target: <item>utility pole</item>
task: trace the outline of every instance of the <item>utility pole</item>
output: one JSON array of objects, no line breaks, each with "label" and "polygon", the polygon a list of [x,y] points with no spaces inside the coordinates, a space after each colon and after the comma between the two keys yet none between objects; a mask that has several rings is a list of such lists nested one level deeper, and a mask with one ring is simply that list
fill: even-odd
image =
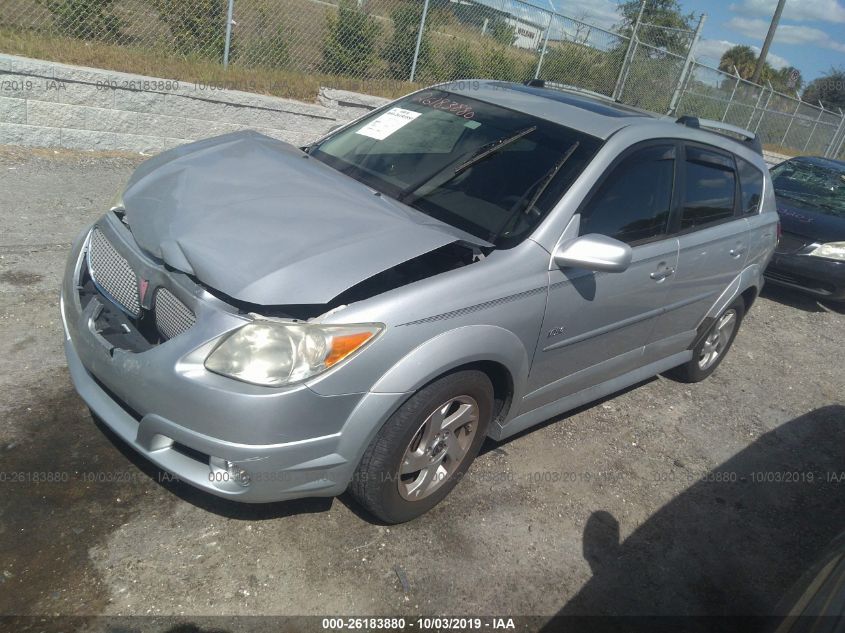
[{"label": "utility pole", "polygon": [[429,7],[429,0],[425,0],[424,2],[418,34],[410,73],[410,83],[415,81],[416,72],[420,51],[422,40],[424,33],[426,20]]},{"label": "utility pole", "polygon": [[232,33],[233,17],[234,0],[229,0],[228,4],[227,17],[225,36],[224,53],[223,64],[224,68],[228,68],[230,53]]},{"label": "utility pole", "polygon": [[779,0],[758,60],[751,81],[752,83],[759,84],[769,51],[771,45],[778,27],[779,22],[785,7],[786,0]]}]

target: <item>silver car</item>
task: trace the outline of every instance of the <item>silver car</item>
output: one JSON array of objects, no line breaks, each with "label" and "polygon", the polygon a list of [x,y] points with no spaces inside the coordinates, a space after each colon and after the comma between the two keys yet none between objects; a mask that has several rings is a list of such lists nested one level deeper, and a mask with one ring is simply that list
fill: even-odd
[{"label": "silver car", "polygon": [[426,89],[391,103],[301,149],[256,133],[236,133],[186,145],[154,157],[136,170],[115,205],[80,236],[70,255],[61,298],[68,364],[77,390],[95,415],[144,457],[180,479],[213,494],[244,502],[268,502],[308,496],[335,496],[347,490],[382,522],[405,522],[431,509],[460,481],[487,436],[496,441],[664,371],[690,382],[705,379],[720,364],[763,283],[762,273],[777,243],[777,218],[771,180],[753,134],[732,128],[714,132],[706,120],[658,118],[567,89],[475,80]]}]

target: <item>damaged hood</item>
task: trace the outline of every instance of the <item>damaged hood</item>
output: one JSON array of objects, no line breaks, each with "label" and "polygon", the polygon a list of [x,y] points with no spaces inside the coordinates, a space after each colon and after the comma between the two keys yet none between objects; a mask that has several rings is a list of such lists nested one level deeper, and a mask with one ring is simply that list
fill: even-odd
[{"label": "damaged hood", "polygon": [[291,145],[253,132],[241,132],[194,143],[163,153],[141,165],[129,181],[123,197],[127,221],[139,246],[165,263],[238,300],[261,305],[302,304],[325,304],[352,286],[398,264],[458,240],[487,245],[471,235],[379,194],[312,158]]}]

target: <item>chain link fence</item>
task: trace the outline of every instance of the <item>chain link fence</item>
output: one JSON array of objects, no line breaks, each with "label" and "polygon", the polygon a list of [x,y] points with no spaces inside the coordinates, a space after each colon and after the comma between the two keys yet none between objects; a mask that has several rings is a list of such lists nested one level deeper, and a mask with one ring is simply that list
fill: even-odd
[{"label": "chain link fence", "polygon": [[764,146],[787,153],[811,154],[832,157],[841,157],[845,148],[845,117],[842,112],[832,112],[818,105],[802,101],[798,95],[791,96],[775,91],[773,87],[757,85],[712,67],[693,62],[677,107],[677,114],[699,116],[732,124],[756,132]]},{"label": "chain link fence", "polygon": [[701,28],[693,31],[644,23],[604,29],[583,19],[556,13],[525,0],[3,0],[0,4],[0,51],[195,82],[207,77],[231,79],[234,87],[312,99],[314,84],[351,89],[393,97],[430,83],[481,77],[513,81],[541,78],[603,95],[620,102],[662,114],[686,114],[715,119],[757,131],[764,144],[790,152],[841,156],[844,136],[843,116],[699,63],[692,58]]}]

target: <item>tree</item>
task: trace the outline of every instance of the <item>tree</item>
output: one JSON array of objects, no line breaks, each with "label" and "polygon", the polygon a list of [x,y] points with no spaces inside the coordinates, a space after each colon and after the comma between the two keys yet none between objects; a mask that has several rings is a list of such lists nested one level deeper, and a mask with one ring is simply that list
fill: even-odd
[{"label": "tree", "polygon": [[243,42],[242,46],[238,46],[236,50],[230,51],[230,59],[242,66],[252,67],[284,68],[289,65],[290,57],[288,42],[289,32],[284,26],[269,20],[264,20],[248,40]]},{"label": "tree", "polygon": [[122,21],[112,13],[112,6],[115,0],[42,0],[41,2],[52,14],[56,28],[63,35],[80,39],[114,41],[120,35],[120,30],[123,25]]},{"label": "tree", "polygon": [[509,46],[515,43],[517,37],[516,28],[512,25],[500,18],[495,18],[488,24],[488,34],[497,42]]},{"label": "tree", "polygon": [[[641,21],[648,25],[639,32],[639,37],[644,43],[659,48],[664,48],[674,53],[685,54],[691,45],[692,37],[692,32],[695,28],[695,13],[683,13],[679,0],[647,0]],[[625,36],[630,37],[632,33],[641,9],[641,0],[619,0],[618,6],[623,18],[619,30]],[[690,31],[689,35],[678,31],[677,29]]]},{"label": "tree", "polygon": [[491,78],[508,81],[523,82],[531,78],[536,64],[532,57],[525,57],[509,47],[501,46],[487,46],[481,61],[481,68],[485,69]]},{"label": "tree", "polygon": [[321,67],[323,71],[329,74],[360,76],[368,76],[376,57],[376,44],[382,28],[371,15],[364,11],[358,10],[352,0],[341,0],[337,14],[327,13],[327,32],[323,46],[323,61]]},{"label": "tree", "polygon": [[152,0],[152,4],[163,22],[168,26],[178,51],[186,56],[193,55],[216,58],[222,58],[225,45],[225,39],[227,4],[224,0]]},{"label": "tree", "polygon": [[[750,81],[754,74],[759,57],[751,47],[746,45],[737,45],[724,52],[719,63],[719,69],[734,76],[736,69],[742,79]],[[799,70],[791,66],[776,70],[766,61],[761,76],[761,83],[770,82],[776,91],[791,93],[800,89],[803,84],[803,78]],[[793,84],[793,74],[795,75]]]},{"label": "tree", "polygon": [[[411,0],[400,3],[391,13],[393,25],[393,34],[390,41],[382,53],[382,57],[388,62],[388,72],[392,78],[405,81],[409,79],[422,15],[423,3],[415,0]],[[418,70],[424,67],[430,60],[431,56],[430,27],[431,21],[427,19],[421,42],[417,66]]]},{"label": "tree", "polygon": [[837,108],[845,109],[845,68],[841,67],[837,68],[831,68],[827,75],[817,78],[808,85],[803,95],[803,100],[815,103],[821,101],[827,109],[836,111]]},{"label": "tree", "polygon": [[788,66],[775,71],[771,82],[776,89],[782,92],[796,92],[800,91],[804,84],[804,79],[800,70],[792,66]]},{"label": "tree", "polygon": [[479,77],[481,73],[479,61],[466,42],[461,42],[456,45],[448,48],[446,58],[448,67],[444,69],[445,73],[441,78],[447,81],[451,81],[459,79],[470,79]]},{"label": "tree", "polygon": [[743,79],[749,79],[753,75],[757,60],[757,56],[752,48],[746,45],[737,45],[730,48],[724,52],[720,60],[718,68],[724,72],[734,75],[736,70]]}]

